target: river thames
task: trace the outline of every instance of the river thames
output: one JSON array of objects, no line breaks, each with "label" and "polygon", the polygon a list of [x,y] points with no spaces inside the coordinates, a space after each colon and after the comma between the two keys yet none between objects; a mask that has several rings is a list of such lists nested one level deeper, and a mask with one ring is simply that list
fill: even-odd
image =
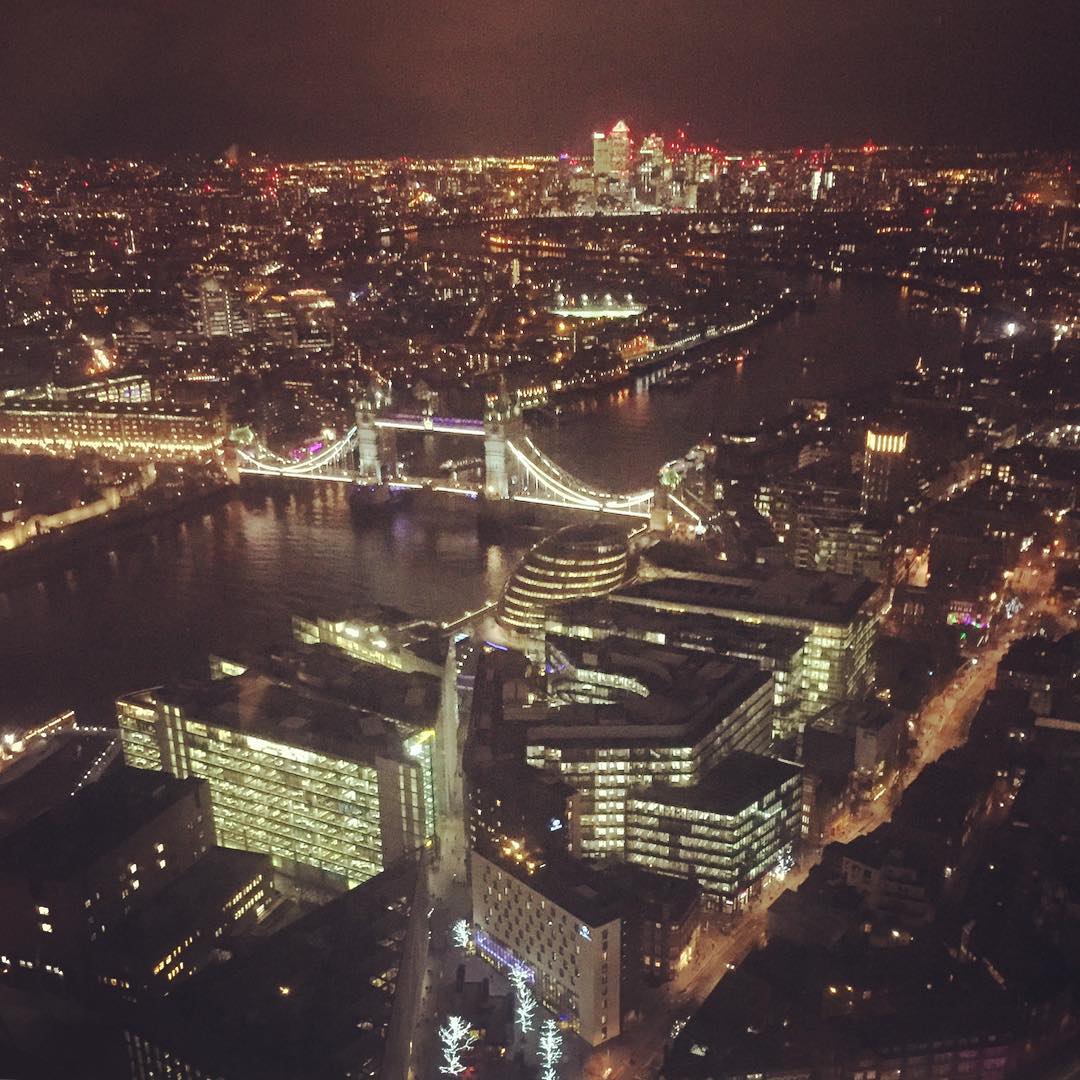
[{"label": "river thames", "polygon": [[[49,571],[41,580],[0,593],[0,722],[41,717],[74,706],[85,721],[108,719],[115,695],[200,669],[208,652],[251,652],[288,639],[290,613],[333,614],[370,601],[393,605],[425,618],[448,619],[495,597],[529,541],[528,534],[495,545],[478,537],[472,515],[404,510],[370,522],[351,514],[343,485],[314,483],[272,492],[246,490],[200,517],[118,542],[115,551],[96,553],[68,570]],[[905,298],[891,284],[861,280],[814,282],[819,303],[738,338],[753,354],[741,368],[725,368],[681,389],[627,390],[564,406],[558,421],[535,429],[536,441],[559,463],[585,480],[614,491],[652,484],[658,466],[713,431],[782,414],[793,396],[824,396],[881,384],[920,355],[932,363],[956,354],[963,336],[956,321],[908,311]]]}]

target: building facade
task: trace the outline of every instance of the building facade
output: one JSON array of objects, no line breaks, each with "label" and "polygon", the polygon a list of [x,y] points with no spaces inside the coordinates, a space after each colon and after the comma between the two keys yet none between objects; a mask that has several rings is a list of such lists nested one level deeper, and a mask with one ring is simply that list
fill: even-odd
[{"label": "building facade", "polygon": [[527,852],[509,840],[501,849],[484,854],[475,850],[470,854],[473,913],[473,941],[478,952],[504,973],[522,967],[537,999],[593,1047],[621,1034],[622,920],[618,900],[603,884],[601,878],[573,859],[556,867],[533,861]]},{"label": "building facade", "polygon": [[166,770],[179,777],[198,776],[209,781],[221,845],[270,854],[277,869],[302,877],[313,869],[354,887],[427,842],[434,830],[434,728],[417,728],[280,682],[258,672],[249,672],[188,686],[141,691],[118,700],[117,713],[126,763],[142,768]]},{"label": "building facade", "polygon": [[626,804],[626,858],[660,873],[696,879],[706,894],[725,911],[742,910],[761,887],[769,873],[783,873],[792,866],[801,829],[802,803],[802,773],[798,765],[753,754],[733,753],[698,784],[680,788],[662,784],[630,794]]},{"label": "building facade", "polygon": [[93,452],[108,457],[132,460],[209,461],[220,451],[225,432],[219,415],[215,412],[154,404],[126,404],[91,401],[35,401],[15,400],[0,407],[0,447],[13,451],[65,457],[81,452]]}]

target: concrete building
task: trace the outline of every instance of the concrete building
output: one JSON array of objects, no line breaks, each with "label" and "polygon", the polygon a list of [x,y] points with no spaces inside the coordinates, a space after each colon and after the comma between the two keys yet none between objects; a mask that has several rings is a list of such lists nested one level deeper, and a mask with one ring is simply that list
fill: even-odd
[{"label": "concrete building", "polygon": [[145,905],[193,865],[214,844],[215,830],[208,785],[197,779],[180,779],[158,772],[123,769],[87,787],[68,800],[22,826],[0,843],[0,904],[5,916],[0,922],[0,969],[18,981],[35,982],[52,988],[75,987],[91,976],[91,952],[98,941],[115,930],[137,906]]},{"label": "concrete building", "polygon": [[584,864],[573,859],[544,861],[515,840],[506,840],[501,847],[482,853],[474,849],[470,856],[475,947],[483,957],[505,973],[522,966],[538,1000],[559,1017],[567,1017],[569,1026],[590,1045],[598,1045],[621,1034],[623,904],[620,892]]},{"label": "concrete building", "polygon": [[[413,860],[406,860],[272,934],[251,942],[251,947],[174,988],[166,998],[144,1003],[126,1014],[124,1035],[131,1080],[204,1080],[227,1077],[231,1080],[324,1080],[347,1077],[359,1080],[403,1076],[415,1025],[407,1022],[411,994],[407,969],[417,958],[410,954],[410,918],[416,893],[416,866]],[[395,994],[400,980],[404,992]]]},{"label": "concrete building", "polygon": [[872,427],[867,431],[862,465],[861,507],[864,513],[880,512],[895,503],[898,493],[897,489],[906,460],[908,437],[906,432],[877,427]]},{"label": "concrete building", "polygon": [[113,990],[128,1000],[167,993],[214,962],[217,955],[260,919],[272,903],[272,867],[268,856],[213,847],[182,875],[166,887],[150,903],[140,907],[98,941],[93,960],[98,985]]}]

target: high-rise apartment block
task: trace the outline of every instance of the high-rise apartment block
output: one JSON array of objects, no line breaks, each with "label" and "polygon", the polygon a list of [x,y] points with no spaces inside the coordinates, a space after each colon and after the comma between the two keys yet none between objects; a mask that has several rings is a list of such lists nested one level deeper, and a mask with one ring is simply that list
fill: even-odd
[{"label": "high-rise apartment block", "polygon": [[906,459],[908,436],[906,432],[875,426],[867,430],[862,468],[861,508],[864,513],[884,510],[894,503],[898,493],[897,488]]}]

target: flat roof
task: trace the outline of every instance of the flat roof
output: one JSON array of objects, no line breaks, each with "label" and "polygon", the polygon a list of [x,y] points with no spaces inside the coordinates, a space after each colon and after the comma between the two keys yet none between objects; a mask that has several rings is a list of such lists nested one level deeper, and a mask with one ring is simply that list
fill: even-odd
[{"label": "flat roof", "polygon": [[210,807],[209,788],[205,780],[195,778],[179,779],[167,773],[124,767],[85,787],[74,796],[28,823],[0,842],[0,872],[39,877],[50,880],[67,880],[79,875],[174,804],[191,797]]},{"label": "flat roof", "polygon": [[772,680],[772,672],[762,670],[755,662],[620,638],[591,642],[557,637],[553,642],[575,665],[587,670],[599,670],[633,679],[648,689],[648,697],[629,691],[617,700],[605,702],[570,702],[550,709],[528,723],[528,740],[572,741],[610,746],[612,738],[664,745],[690,737],[718,723],[720,718],[733,712]]},{"label": "flat roof", "polygon": [[737,612],[752,615],[774,616],[807,622],[820,622],[846,625],[852,621],[878,588],[877,584],[867,579],[830,572],[777,568],[754,574],[724,575],[693,572],[677,576],[670,575],[625,586],[613,598],[614,602],[646,604],[658,602],[707,613]]},{"label": "flat roof", "polygon": [[139,957],[150,962],[160,959],[179,943],[179,939],[194,929],[222,916],[224,905],[241,888],[259,874],[272,874],[270,855],[213,846],[190,867],[153,897],[150,901],[130,914],[106,936],[100,939],[100,947],[105,951]]},{"label": "flat roof", "polygon": [[416,865],[411,859],[403,861],[263,940],[251,952],[211,966],[174,990],[167,998],[140,1006],[126,1026],[207,1074],[292,1080],[336,1076],[370,1062],[376,1074],[385,1048],[383,1030],[391,1015],[393,988],[416,884]]},{"label": "flat roof", "polygon": [[58,731],[48,736],[48,746],[28,750],[26,754],[38,754],[37,760],[26,760],[26,770],[14,775],[21,761],[7,766],[0,784],[0,837],[14,831],[27,822],[66,801],[86,773],[90,763],[109,747],[115,735],[73,729]]},{"label": "flat roof", "polygon": [[521,862],[507,857],[487,843],[480,843],[473,853],[517,879],[590,927],[603,926],[625,913],[626,903],[624,895],[614,882],[601,871],[574,857],[560,854],[548,856],[537,852],[536,858],[541,864],[531,873]]},{"label": "flat roof", "polygon": [[751,624],[713,614],[646,609],[636,604],[616,603],[625,586],[605,597],[580,599],[562,603],[550,610],[545,622],[567,628],[582,626],[600,630],[610,637],[650,633],[664,635],[665,644],[687,647],[690,640],[710,645],[714,651],[748,658],[757,656],[778,660],[787,660],[803,645],[804,637],[796,629],[762,624]]},{"label": "flat roof", "polygon": [[636,801],[652,801],[724,815],[734,815],[780,788],[784,783],[801,774],[802,768],[795,763],[744,751],[736,751],[723,759],[697,784],[685,786],[655,784],[632,795]]},{"label": "flat roof", "polygon": [[0,403],[0,414],[53,414],[70,415],[92,413],[114,415],[141,415],[168,418],[204,418],[215,421],[217,415],[207,408],[162,402],[128,402],[78,398],[48,399],[31,399],[21,397]]},{"label": "flat roof", "polygon": [[[377,757],[401,758],[403,732],[394,721],[398,719],[384,711],[349,702],[335,685],[327,691],[277,678],[267,672],[251,669],[239,675],[221,679],[186,681],[128,696],[120,700],[159,700],[182,708],[191,719],[213,726],[243,732],[264,739],[334,757],[374,765]],[[421,683],[417,689],[418,704],[427,703],[426,687]],[[428,723],[434,723],[434,711],[430,713]]]}]

